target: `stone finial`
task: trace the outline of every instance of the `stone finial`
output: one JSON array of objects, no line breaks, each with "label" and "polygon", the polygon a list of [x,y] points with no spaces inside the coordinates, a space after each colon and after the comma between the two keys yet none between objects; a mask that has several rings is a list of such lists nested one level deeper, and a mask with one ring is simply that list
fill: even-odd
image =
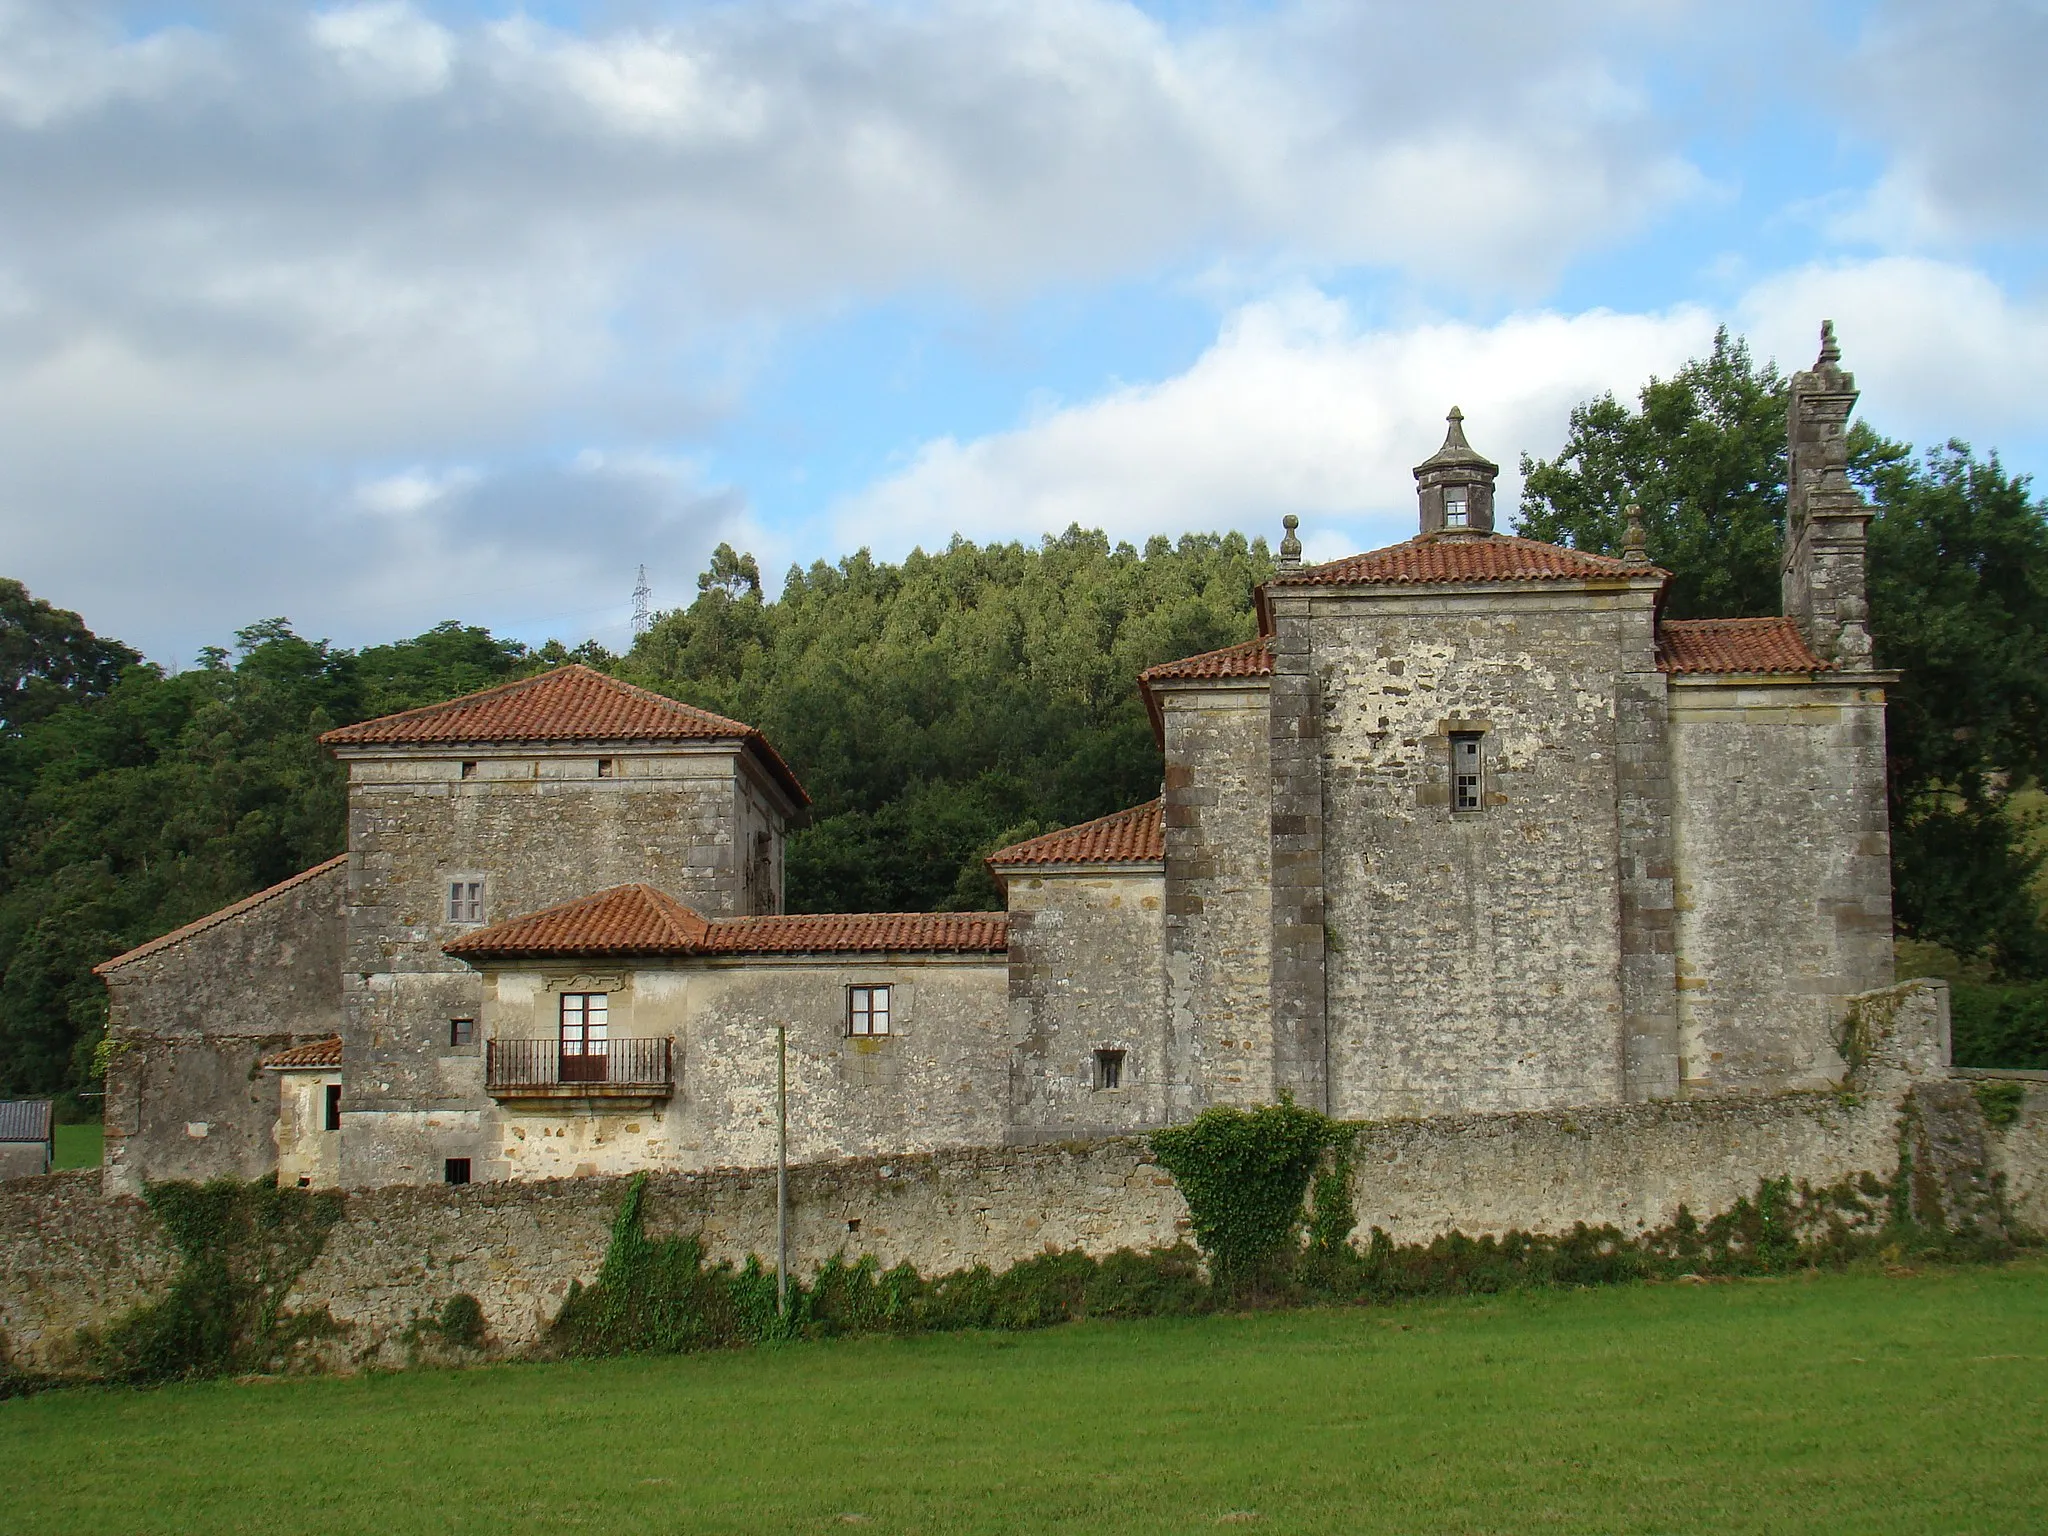
[{"label": "stone finial", "polygon": [[1821,325],[1821,346],[1816,368],[1838,367],[1841,360],[1841,354],[1832,320],[1824,320]]},{"label": "stone finial", "polygon": [[1640,506],[1631,503],[1626,510],[1626,524],[1622,557],[1626,563],[1634,565],[1648,565],[1647,536]]},{"label": "stone finial", "polygon": [[1299,517],[1293,514],[1283,516],[1284,535],[1280,545],[1278,564],[1284,568],[1298,567],[1301,563],[1302,545],[1296,534],[1299,524]]}]

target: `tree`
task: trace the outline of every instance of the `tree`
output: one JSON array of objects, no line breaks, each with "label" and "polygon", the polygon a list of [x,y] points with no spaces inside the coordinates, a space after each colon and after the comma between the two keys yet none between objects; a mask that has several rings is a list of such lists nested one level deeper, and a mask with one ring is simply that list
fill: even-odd
[{"label": "tree", "polygon": [[1690,362],[1669,380],[1651,379],[1639,393],[1640,408],[1632,412],[1608,394],[1573,409],[1565,447],[1554,462],[1521,458],[1524,481],[1517,530],[1529,537],[1595,551],[1620,553],[1628,505],[1641,506],[1653,559],[1673,573],[1665,610],[1671,617],[1752,616],[1779,612],[1779,564],[1785,513],[1787,382],[1771,363],[1757,368],[1746,342],[1719,329],[1709,358]]},{"label": "tree", "polygon": [[[1875,507],[1868,548],[1871,621],[1878,665],[1903,673],[1889,693],[1888,744],[1896,912],[1902,929],[1968,956],[1983,954],[2009,975],[2048,974],[2048,940],[2027,886],[2039,863],[2008,803],[2012,787],[2048,778],[2048,517],[2022,478],[1955,441],[1917,458],[1857,422],[1850,434],[1852,472]],[[1787,381],[1722,330],[1710,357],[1645,386],[1633,413],[1607,395],[1573,410],[1565,446],[1553,462],[1525,460],[1519,532],[1596,552],[1620,554],[1625,506],[1633,499],[1644,508],[1652,557],[1675,573],[1665,611],[1672,617],[1757,615],[1780,612],[1778,567],[1784,527]]]},{"label": "tree", "polygon": [[79,615],[32,596],[20,581],[0,577],[0,732],[14,733],[69,701],[104,696],[114,685],[125,668],[141,663],[140,655],[125,645],[98,637],[85,627]]}]

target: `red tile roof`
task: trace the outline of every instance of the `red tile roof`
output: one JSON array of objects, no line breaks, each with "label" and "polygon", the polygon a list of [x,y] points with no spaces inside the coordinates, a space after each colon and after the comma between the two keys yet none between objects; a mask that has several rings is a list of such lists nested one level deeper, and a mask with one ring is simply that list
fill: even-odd
[{"label": "red tile roof", "polygon": [[101,963],[93,967],[94,974],[101,975],[150,956],[250,911],[287,892],[345,866],[348,855],[342,854],[288,879]]},{"label": "red tile roof", "polygon": [[1042,835],[996,851],[984,861],[991,866],[1080,864],[1159,863],[1164,858],[1161,800],[1156,800],[1094,820]]},{"label": "red tile roof", "polygon": [[1630,564],[1622,560],[1504,534],[1476,535],[1423,534],[1406,542],[1316,566],[1280,572],[1270,586],[1391,584],[1396,585],[1573,580],[1626,577],[1668,579],[1669,573],[1655,566]]},{"label": "red tile roof", "polygon": [[334,729],[319,738],[328,746],[448,746],[521,743],[735,740],[751,746],[801,805],[809,803],[801,786],[758,729],[623,682],[580,664],[572,664],[448,701]]},{"label": "red tile roof", "polygon": [[1834,663],[1824,661],[1809,649],[1792,619],[1784,617],[1736,619],[1667,620],[1659,626],[1657,645],[1659,670],[1668,673],[1810,673],[1834,669]]},{"label": "red tile roof", "polygon": [[337,1068],[342,1064],[342,1040],[336,1035],[317,1041],[293,1047],[264,1057],[260,1063],[263,1068],[278,1070]]},{"label": "red tile roof", "polygon": [[1001,913],[911,914],[804,914],[707,920],[679,901],[649,886],[634,883],[474,931],[444,945],[445,952],[475,963],[489,959],[558,956],[697,956],[858,952],[1004,952],[1007,947],[1007,917]]},{"label": "red tile roof", "polygon": [[1147,685],[1160,681],[1191,679],[1223,679],[1271,675],[1272,669],[1271,637],[1262,636],[1240,644],[1155,666],[1140,673],[1140,683]]}]

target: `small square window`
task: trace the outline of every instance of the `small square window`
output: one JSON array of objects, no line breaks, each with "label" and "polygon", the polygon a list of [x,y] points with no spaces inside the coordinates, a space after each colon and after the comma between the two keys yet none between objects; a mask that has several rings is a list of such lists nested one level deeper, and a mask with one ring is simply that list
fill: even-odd
[{"label": "small square window", "polygon": [[616,776],[616,767],[615,760],[610,758],[599,758],[596,765],[597,774],[598,778],[610,778]]},{"label": "small square window", "polygon": [[444,1182],[449,1185],[466,1185],[471,1182],[471,1160],[467,1158],[449,1158],[444,1161]]},{"label": "small square window", "polygon": [[1114,1090],[1122,1088],[1126,1053],[1122,1050],[1105,1049],[1094,1052],[1095,1074],[1095,1087],[1099,1090]]},{"label": "small square window", "polygon": [[855,1037],[888,1036],[891,1032],[891,1011],[890,990],[889,986],[850,986],[848,990],[848,1035]]},{"label": "small square window", "polygon": [[1444,523],[1446,527],[1465,527],[1469,525],[1467,491],[1462,487],[1448,487],[1444,493]]},{"label": "small square window", "polygon": [[1468,812],[1483,810],[1483,769],[1482,736],[1475,732],[1460,732],[1451,735],[1452,807],[1454,811]]},{"label": "small square window", "polygon": [[477,761],[463,761],[460,765],[460,777],[465,780],[472,779],[477,775],[478,765]]},{"label": "small square window", "polygon": [[342,1087],[338,1084],[325,1085],[323,1129],[327,1131],[334,1132],[341,1130],[341,1107]]},{"label": "small square window", "polygon": [[448,885],[448,920],[452,922],[481,922],[483,910],[482,895],[482,881],[455,881]]},{"label": "small square window", "polygon": [[466,1047],[474,1044],[475,1020],[470,1018],[452,1018],[449,1022],[449,1046],[454,1047]]}]

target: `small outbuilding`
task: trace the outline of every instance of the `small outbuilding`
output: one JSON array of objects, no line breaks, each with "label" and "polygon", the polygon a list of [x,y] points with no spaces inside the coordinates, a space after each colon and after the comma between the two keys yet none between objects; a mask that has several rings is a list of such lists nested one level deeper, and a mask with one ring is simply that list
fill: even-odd
[{"label": "small outbuilding", "polygon": [[50,1172],[54,1157],[54,1122],[51,1100],[0,1101],[0,1180]]}]

